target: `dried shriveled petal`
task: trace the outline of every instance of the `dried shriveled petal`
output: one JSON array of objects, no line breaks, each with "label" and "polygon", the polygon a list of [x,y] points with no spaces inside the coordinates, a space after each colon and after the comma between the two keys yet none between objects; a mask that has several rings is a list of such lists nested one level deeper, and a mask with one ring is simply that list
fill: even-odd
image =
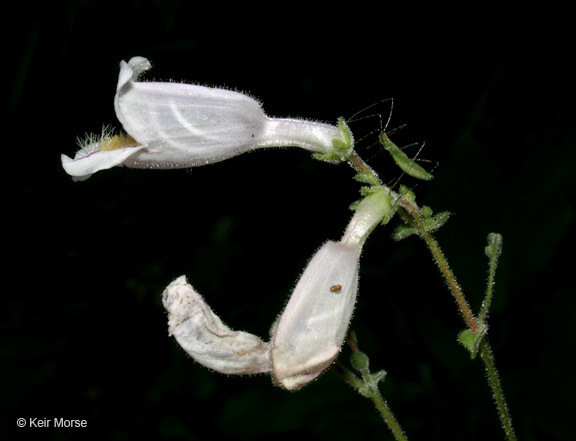
[{"label": "dried shriveled petal", "polygon": [[185,277],[181,276],[170,284],[163,293],[163,303],[169,315],[169,334],[174,336],[183,349],[199,363],[218,372],[226,374],[249,374],[270,372],[269,345],[253,334],[240,331],[233,331],[222,322],[187,281]]}]

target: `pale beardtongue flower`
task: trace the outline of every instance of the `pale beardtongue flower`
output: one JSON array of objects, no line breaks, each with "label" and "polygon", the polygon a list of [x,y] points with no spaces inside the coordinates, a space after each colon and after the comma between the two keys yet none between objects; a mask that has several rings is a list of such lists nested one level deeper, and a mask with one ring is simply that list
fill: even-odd
[{"label": "pale beardtongue flower", "polygon": [[300,147],[318,154],[322,159],[338,161],[346,158],[352,143],[351,134],[343,122],[338,126],[304,120],[271,118],[265,115],[259,102],[249,96],[235,91],[171,82],[149,82],[137,81],[139,76],[151,67],[150,61],[142,57],[134,57],[127,63],[122,60],[114,104],[117,117],[125,131],[126,135],[113,135],[104,131],[102,136],[91,136],[80,144],[80,149],[73,159],[65,155],[60,156],[65,171],[77,180],[87,179],[94,172],[120,165],[135,168],[184,168],[218,162],[242,153],[263,147],[284,146]]},{"label": "pale beardtongue flower", "polygon": [[271,328],[271,341],[266,343],[258,337],[244,332],[233,331],[223,324],[182,275],[172,283],[163,292],[163,302],[169,314],[169,332],[198,363],[222,373],[235,374],[271,373],[276,384],[288,390],[297,390],[319,376],[337,357],[347,333],[357,297],[359,260],[364,241],[377,224],[388,219],[392,211],[391,199],[386,189],[379,189],[363,199],[358,206],[340,242],[328,241],[313,256],[300,278],[284,310]]}]

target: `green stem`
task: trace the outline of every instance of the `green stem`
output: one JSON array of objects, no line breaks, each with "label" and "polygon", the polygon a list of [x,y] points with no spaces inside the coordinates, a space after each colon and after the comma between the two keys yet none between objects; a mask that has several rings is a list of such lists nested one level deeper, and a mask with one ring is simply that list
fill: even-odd
[{"label": "green stem", "polygon": [[386,402],[383,398],[379,390],[375,388],[370,395],[370,399],[371,398],[375,406],[382,416],[382,417],[398,441],[408,441],[408,439],[402,430],[398,422],[388,406]]},{"label": "green stem", "polygon": [[[436,240],[430,233],[425,230],[419,211],[414,212],[416,213],[411,213],[416,224],[419,228],[421,235],[427,244],[437,263],[450,289],[458,304],[463,317],[467,325],[474,333],[478,332],[479,328],[478,322],[471,310],[464,296],[463,292],[447,262]],[[485,336],[480,344],[480,352],[482,361],[484,362],[489,384],[491,388],[501,422],[508,440],[513,441],[517,439],[513,429],[511,418],[506,402],[505,397],[494,361],[494,357]]]},{"label": "green stem", "polygon": [[[478,322],[471,310],[464,296],[463,292],[447,262],[436,240],[424,227],[424,226],[418,210],[413,213],[410,213],[419,229],[421,236],[427,244],[437,263],[439,268],[447,282],[449,288],[456,300],[463,317],[467,325],[474,333],[478,332],[479,328]],[[506,436],[509,441],[513,441],[517,440],[512,424],[511,416],[507,407],[505,397],[494,361],[494,357],[485,336],[480,344],[480,350],[481,358],[484,363],[488,379],[496,405],[500,420],[503,426]]]},{"label": "green stem", "polygon": [[495,275],[494,273],[495,267],[491,262],[489,273],[487,288],[484,301],[482,302],[481,309],[478,315],[478,322],[482,324],[486,321],[489,309],[491,302],[493,291],[494,281]]},{"label": "green stem", "polygon": [[397,441],[408,441],[408,439],[401,427],[398,421],[382,396],[377,386],[371,388],[368,382],[364,382],[350,371],[339,363],[334,366],[334,371],[346,382],[363,395],[372,400],[376,408],[392,433]]},{"label": "green stem", "polygon": [[351,167],[358,173],[372,178],[371,180],[373,185],[382,185],[382,181],[380,179],[378,175],[371,167],[367,165],[365,161],[359,156],[355,150],[353,149],[348,157],[348,162]]},{"label": "green stem", "polygon": [[432,255],[450,290],[458,305],[460,311],[466,324],[472,332],[477,333],[479,329],[477,321],[464,295],[463,291],[443,254],[438,243],[431,233],[427,231],[420,213],[419,209],[414,209],[415,205],[412,201],[406,201],[411,205],[407,205],[403,199],[401,203],[405,209],[409,207],[409,214],[413,220],[413,224],[418,228],[420,235],[426,243]]},{"label": "green stem", "polygon": [[513,428],[510,414],[508,409],[495,364],[493,355],[486,337],[484,337],[480,345],[480,353],[481,357],[484,362],[490,385],[492,389],[493,396],[498,410],[500,419],[507,438],[510,441],[516,441],[517,439]]},{"label": "green stem", "polygon": [[[431,233],[427,231],[418,206],[412,201],[402,196],[397,199],[402,209],[398,210],[400,215],[411,225],[417,228],[428,247],[453,296],[457,303],[462,316],[468,327],[472,332],[476,333],[480,330],[479,323],[472,311],[457,280],[441,250],[439,245]],[[489,384],[492,390],[499,416],[508,440],[513,441],[517,439],[513,429],[510,415],[499,379],[493,356],[486,338],[480,343],[480,353],[486,369]],[[374,182],[382,183],[379,177],[353,150],[347,161],[357,172],[372,176]],[[372,398],[377,407],[378,398]],[[380,395],[380,400],[385,403]]]},{"label": "green stem", "polygon": [[489,233],[488,240],[489,244],[486,248],[486,253],[489,258],[489,269],[487,289],[484,300],[482,303],[480,312],[478,315],[478,322],[482,325],[487,318],[488,312],[491,302],[495,280],[495,274],[502,245],[502,236],[496,233]]}]

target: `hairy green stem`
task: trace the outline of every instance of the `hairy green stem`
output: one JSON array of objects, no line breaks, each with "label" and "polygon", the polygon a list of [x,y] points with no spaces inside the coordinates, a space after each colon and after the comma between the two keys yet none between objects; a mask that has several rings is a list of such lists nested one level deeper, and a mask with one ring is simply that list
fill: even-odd
[{"label": "hairy green stem", "polygon": [[395,437],[398,441],[405,440],[407,441],[408,439],[402,430],[398,422],[388,406],[386,402],[383,398],[379,390],[375,389],[370,396],[375,406],[382,416],[389,428],[393,433]]},{"label": "hairy green stem", "polygon": [[[472,332],[477,333],[480,328],[477,320],[464,296],[462,289],[458,283],[454,274],[450,268],[447,261],[434,237],[425,228],[418,209],[409,213],[419,230],[421,236],[425,241],[446,281],[449,288],[457,302],[462,315],[467,325]],[[517,439],[513,429],[511,417],[506,402],[505,397],[494,361],[494,357],[485,336],[480,344],[480,350],[481,358],[484,363],[487,374],[488,381],[496,404],[497,410],[507,438],[510,441],[514,441]]]},{"label": "hairy green stem", "polygon": [[348,157],[348,162],[351,167],[358,173],[363,175],[370,176],[374,185],[382,185],[380,178],[376,172],[370,167],[366,163],[357,153],[354,149],[353,149]]},{"label": "hairy green stem", "polygon": [[335,365],[334,370],[343,380],[363,395],[372,400],[377,410],[397,441],[408,441],[408,439],[401,427],[398,421],[382,396],[377,386],[373,387],[363,381],[346,368],[339,363]]},{"label": "hairy green stem", "polygon": [[398,441],[408,441],[408,439],[402,430],[398,422],[388,406],[386,402],[383,398],[379,390],[375,388],[369,396],[372,400],[376,408],[380,413],[382,417]]},{"label": "hairy green stem", "polygon": [[501,252],[502,242],[502,236],[496,233],[490,233],[488,236],[488,245],[486,248],[486,253],[489,258],[489,267],[487,288],[484,300],[481,305],[481,309],[478,315],[478,323],[482,324],[486,321],[492,298],[495,281],[495,274],[498,263],[498,260]]},{"label": "hairy green stem", "polygon": [[426,243],[431,253],[451,292],[457,303],[464,320],[472,332],[477,333],[479,329],[477,321],[464,295],[463,291],[443,254],[438,243],[431,233],[426,230],[423,220],[418,209],[414,209],[415,204],[408,200],[409,205],[402,201],[403,208],[410,207],[409,214],[413,220],[413,224],[418,228],[420,235]]},{"label": "hairy green stem", "polygon": [[[454,274],[450,268],[435,238],[424,227],[419,211],[416,211],[410,214],[418,227],[421,236],[425,241],[434,257],[437,264],[447,283],[449,288],[457,302],[462,315],[467,325],[472,332],[477,333],[480,328],[477,320],[472,312],[460,286],[457,282]],[[494,357],[485,336],[480,344],[480,350],[481,358],[484,363],[488,379],[496,405],[500,420],[508,440],[513,441],[517,440],[512,424],[511,416],[507,407],[505,397],[494,361]]]},{"label": "hairy green stem", "polygon": [[[441,250],[439,244],[433,236],[426,228],[419,209],[416,203],[400,195],[398,202],[402,208],[397,211],[410,225],[417,228],[420,235],[426,243],[456,302],[467,327],[475,334],[481,329],[478,320],[472,311],[457,280]],[[510,415],[494,361],[487,339],[483,338],[480,347],[480,353],[486,369],[488,380],[506,436],[509,441],[516,441],[516,436],[513,429]],[[359,173],[372,176],[372,182],[382,182],[377,174],[356,154],[353,150],[348,159],[348,163]],[[376,406],[381,402],[385,403],[378,391],[379,398],[372,398]],[[485,311],[480,318],[485,319]]]},{"label": "hairy green stem", "polygon": [[516,441],[517,438],[513,428],[510,414],[506,402],[505,397],[499,378],[490,346],[486,337],[485,336],[480,344],[480,354],[485,366],[489,382],[503,428],[505,432],[506,436],[509,441]]}]

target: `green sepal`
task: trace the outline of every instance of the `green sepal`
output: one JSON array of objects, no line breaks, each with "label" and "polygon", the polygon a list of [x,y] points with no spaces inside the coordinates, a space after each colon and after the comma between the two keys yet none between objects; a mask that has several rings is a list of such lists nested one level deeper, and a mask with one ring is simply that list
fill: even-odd
[{"label": "green sepal", "polygon": [[352,132],[342,116],[338,120],[338,127],[341,133],[343,139],[332,139],[332,146],[335,152],[327,153],[315,153],[312,155],[314,159],[334,164],[340,163],[346,160],[352,151],[353,137]]},{"label": "green sepal", "polygon": [[338,141],[337,145],[339,145],[346,149],[350,149],[353,143],[353,135],[351,130],[345,121],[345,117],[338,117],[338,126],[344,138],[344,141],[337,140],[333,140],[333,144],[336,148],[335,141]]},{"label": "green sepal", "polygon": [[424,224],[427,232],[432,232],[436,231],[445,224],[451,215],[451,212],[442,212],[432,216],[428,217],[424,219]]},{"label": "green sepal", "polygon": [[338,139],[333,139],[332,141],[332,145],[336,150],[341,151],[346,150],[349,146],[347,143]]},{"label": "green sepal", "polygon": [[356,210],[358,206],[362,200],[358,200],[349,205],[349,209],[352,211],[356,211]]},{"label": "green sepal", "polygon": [[346,160],[346,158],[341,156],[329,153],[313,153],[312,156],[314,159],[318,160],[332,164],[338,164]]},{"label": "green sepal", "polygon": [[360,192],[363,198],[352,203],[348,208],[352,211],[356,211],[358,207],[366,198],[378,193],[384,192],[388,193],[384,196],[387,201],[389,206],[389,210],[387,215],[382,218],[381,225],[386,225],[392,218],[396,212],[397,208],[396,204],[393,203],[393,199],[390,195],[390,191],[388,187],[380,185],[374,185],[370,186],[364,186],[360,188]]},{"label": "green sepal", "polygon": [[354,180],[364,184],[368,184],[372,186],[376,186],[380,184],[377,178],[373,175],[369,173],[359,173],[354,176]]},{"label": "green sepal", "polygon": [[392,238],[397,241],[399,241],[419,232],[418,231],[417,229],[406,224],[402,224],[398,226],[397,226],[392,234]]},{"label": "green sepal", "polygon": [[479,328],[478,332],[474,333],[471,329],[466,329],[458,334],[458,341],[470,352],[472,360],[475,358],[479,350],[480,343],[487,333],[488,327],[486,324],[481,324]]},{"label": "green sepal", "polygon": [[360,188],[360,194],[365,197],[373,194],[377,192],[378,191],[378,187],[374,186],[364,186]]},{"label": "green sepal", "polygon": [[380,185],[374,185],[369,187],[364,187],[360,188],[361,194],[365,197],[378,193],[385,192],[388,194],[386,196],[388,201],[389,207],[389,211],[387,215],[383,217],[382,222],[381,220],[381,225],[387,225],[396,212],[398,206],[391,200],[390,191],[388,187]]},{"label": "green sepal", "polygon": [[390,189],[388,187],[380,185],[373,185],[371,186],[364,186],[360,188],[360,192],[362,196],[369,196],[379,192],[385,191],[389,193],[390,193]]},{"label": "green sepal", "polygon": [[[432,210],[428,207],[422,207],[421,211],[425,231],[430,233],[436,231],[447,222],[451,214],[450,212],[443,212],[439,213],[434,216],[431,216]],[[412,235],[421,233],[418,228],[405,224],[401,224],[396,228],[392,234],[392,238],[397,241],[404,239]]]}]

